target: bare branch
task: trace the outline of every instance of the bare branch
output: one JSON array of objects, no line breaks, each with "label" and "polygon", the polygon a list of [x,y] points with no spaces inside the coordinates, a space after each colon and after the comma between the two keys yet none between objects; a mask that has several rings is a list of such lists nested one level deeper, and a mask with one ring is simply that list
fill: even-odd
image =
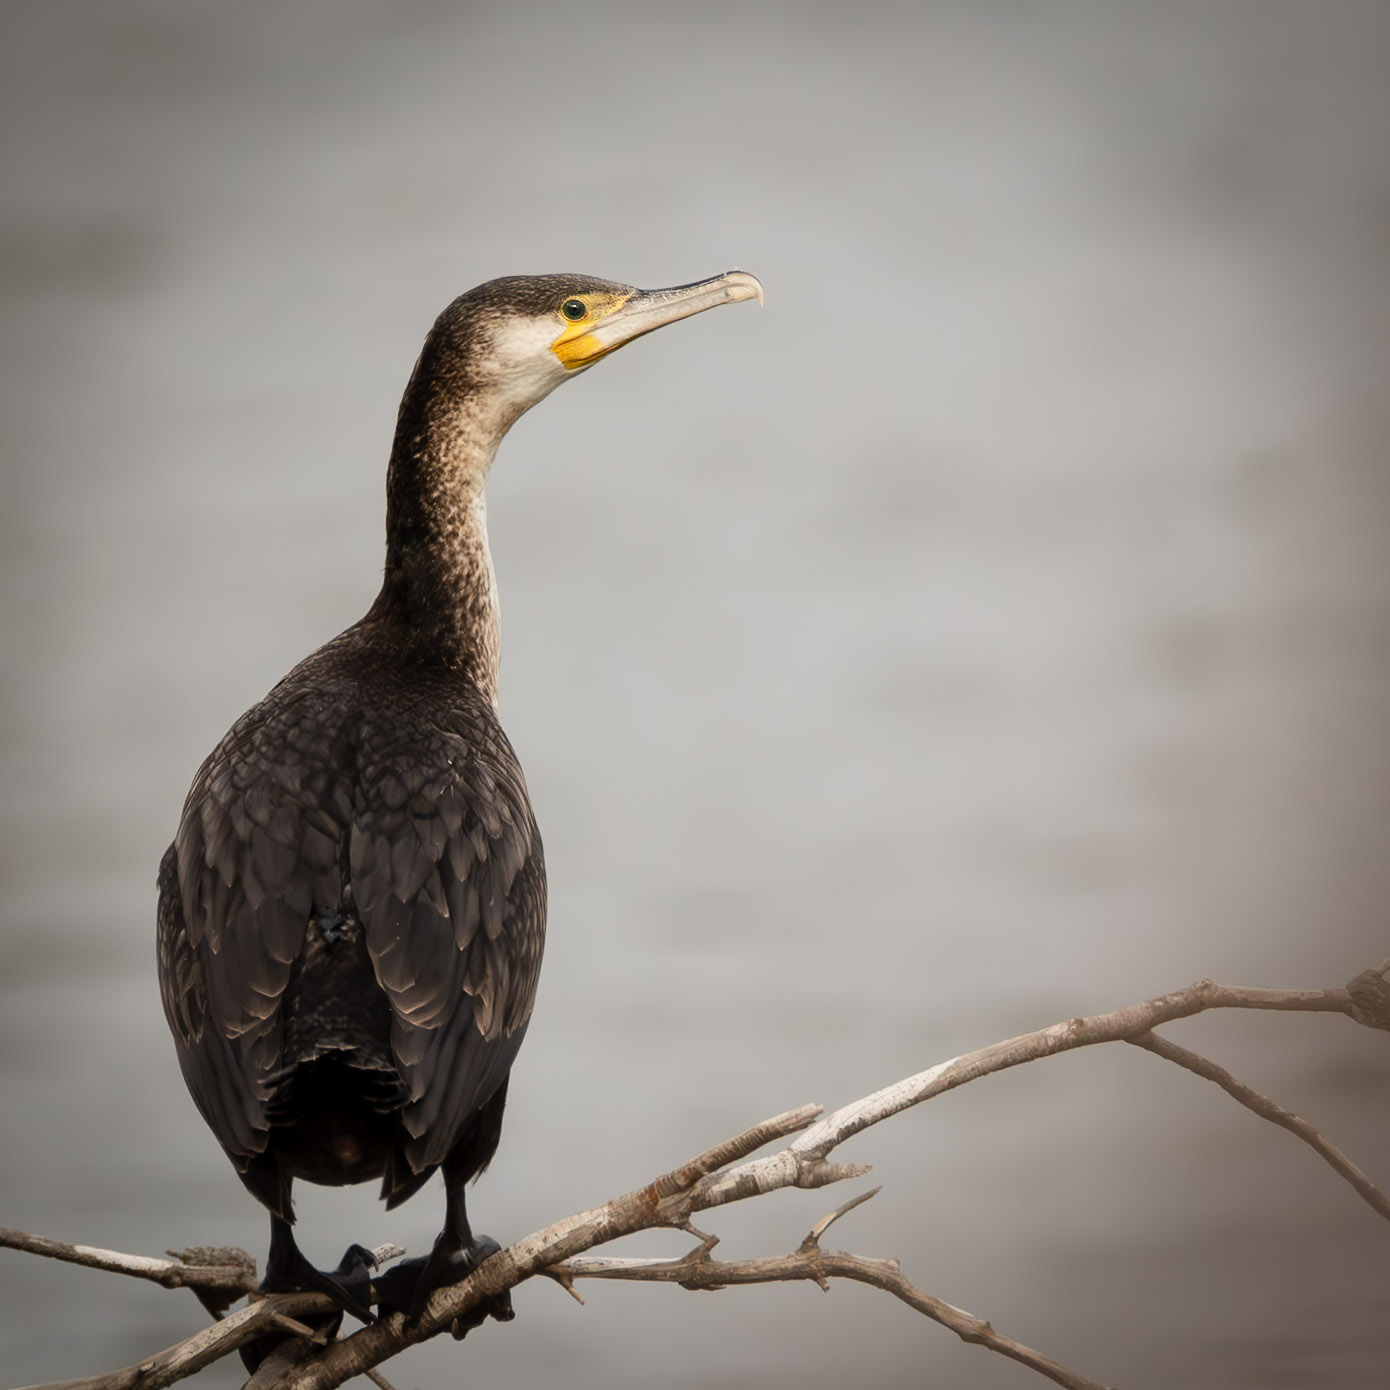
[{"label": "bare branch", "polygon": [[256,1288],[256,1262],[245,1251],[234,1248],[202,1248],[197,1251],[178,1252],[178,1256],[200,1255],[197,1260],[176,1257],[167,1259],[134,1255],[60,1241],[7,1228],[0,1228],[0,1247],[10,1248],[109,1272],[116,1272],[158,1283],[167,1288],[185,1287],[240,1296]]},{"label": "bare branch", "polygon": [[276,1330],[280,1319],[292,1318],[294,1314],[330,1311],[334,1308],[327,1296],[317,1293],[281,1294],[253,1302],[172,1347],[121,1370],[94,1377],[26,1388],[30,1390],[160,1390],[192,1375],[244,1345]]},{"label": "bare branch", "polygon": [[[936,1298],[917,1287],[902,1274],[896,1260],[873,1259],[837,1251],[825,1251],[813,1242],[786,1256],[725,1262],[706,1258],[701,1251],[676,1260],[585,1257],[571,1259],[551,1272],[577,1277],[675,1283],[689,1289],[716,1290],[732,1285],[809,1280],[828,1290],[830,1278],[849,1279],[885,1290],[970,1343],[980,1345],[1025,1365],[1070,1390],[1103,1390],[1098,1384],[996,1331],[989,1322]],[[867,1200],[872,1192],[857,1197],[841,1211]],[[837,1212],[819,1225],[826,1226],[841,1213]]]},{"label": "bare branch", "polygon": [[1160,1024],[1217,1008],[1239,1008],[1331,1012],[1353,1016],[1353,1003],[1348,990],[1273,990],[1220,986],[1206,979],[1185,989],[1105,1014],[1071,1020],[991,1045],[939,1064],[846,1105],[812,1125],[782,1151],[706,1178],[695,1194],[697,1208],[722,1204],[791,1185],[812,1186],[848,1175],[839,1171],[827,1177],[826,1156],[850,1137],[883,1120],[959,1086],[1005,1069],[1077,1048],[1137,1037]]},{"label": "bare branch", "polygon": [[[579,1258],[594,1247],[640,1230],[668,1227],[691,1231],[696,1212],[787,1187],[814,1188],[868,1172],[868,1165],[829,1162],[835,1148],[862,1130],[960,1085],[1023,1063],[1101,1042],[1131,1041],[1210,1078],[1247,1106],[1309,1142],[1382,1215],[1390,1216],[1390,1201],[1317,1131],[1207,1060],[1152,1035],[1154,1027],[1215,1008],[1337,1012],[1369,1027],[1390,1027],[1390,960],[1357,976],[1344,990],[1273,990],[1221,986],[1208,981],[1116,1011],[1060,1023],[953,1058],[826,1114],[809,1105],[763,1121],[699,1155],[641,1188],[533,1233],[494,1255],[459,1284],[436,1292],[418,1325],[408,1330],[398,1313],[317,1349],[293,1315],[328,1308],[321,1295],[294,1295],[262,1300],[135,1368],[49,1390],[158,1390],[275,1327],[295,1334],[257,1371],[250,1390],[329,1390],[446,1329],[470,1325],[504,1293],[533,1274],[546,1273],[578,1298],[572,1283],[577,1276],[656,1279],[698,1288],[781,1279],[849,1278],[885,1289],[963,1337],[1028,1365],[1065,1386],[1090,1387],[1094,1383],[999,1334],[985,1321],[930,1296],[903,1278],[895,1263],[820,1250],[820,1238],[832,1223],[872,1194],[856,1197],[816,1225],[796,1253],[775,1259],[723,1263],[710,1257],[716,1238],[700,1236],[702,1244],[679,1261]],[[188,1252],[168,1261],[120,1254],[0,1231],[0,1244],[197,1291],[204,1300],[245,1291],[255,1276],[244,1252]],[[776,1153],[751,1158],[758,1148],[797,1135]]]},{"label": "bare branch", "polygon": [[460,1284],[437,1292],[419,1326],[407,1332],[397,1314],[323,1350],[276,1382],[275,1390],[329,1390],[412,1344],[437,1333],[474,1308],[535,1274],[598,1245],[645,1228],[684,1225],[696,1211],[787,1187],[814,1187],[864,1173],[866,1166],[828,1163],[826,1155],[852,1135],[901,1111],[972,1080],[1027,1062],[1084,1046],[1138,1037],[1159,1024],[1220,1007],[1355,1014],[1349,990],[1275,990],[1221,986],[1207,980],[1182,990],[1105,1014],[1075,1019],[965,1054],[872,1094],[816,1121],[781,1151],[728,1168],[712,1169],[718,1157],[757,1147],[753,1137],[786,1124],[788,1133],[800,1129],[805,1109],[767,1121],[688,1162],[647,1187],[538,1231],[492,1257]]},{"label": "bare branch", "polygon": [[1135,1046],[1147,1050],[1213,1082],[1254,1113],[1292,1133],[1309,1145],[1383,1217],[1390,1220],[1390,1198],[1380,1191],[1364,1172],[1314,1127],[1297,1115],[1241,1082],[1226,1070],[1203,1056],[1152,1033],[1148,1033],[1128,1040]]},{"label": "bare branch", "polygon": [[[98,1376],[28,1388],[32,1390],[160,1390],[192,1375],[260,1337],[278,1330],[319,1345],[326,1344],[323,1335],[292,1316],[296,1313],[333,1313],[336,1306],[322,1293],[294,1293],[261,1297],[169,1348],[128,1367]],[[202,1247],[178,1253],[182,1256],[217,1257],[220,1263],[205,1265],[178,1258],[164,1260],[74,1245],[16,1231],[0,1231],[2,1245],[98,1269],[145,1278],[171,1288],[188,1287],[200,1295],[221,1294],[226,1301],[257,1290],[256,1263],[247,1253],[236,1248]],[[401,1247],[385,1243],[372,1252],[381,1263],[405,1254]],[[236,1284],[229,1271],[238,1271]]]}]

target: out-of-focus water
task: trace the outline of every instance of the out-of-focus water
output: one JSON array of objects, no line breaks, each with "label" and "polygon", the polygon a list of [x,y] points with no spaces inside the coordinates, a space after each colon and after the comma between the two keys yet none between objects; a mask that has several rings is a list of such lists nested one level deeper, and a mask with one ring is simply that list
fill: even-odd
[{"label": "out-of-focus water", "polygon": [[[498,1161],[471,1201],[478,1225],[505,1241],[628,1188],[760,1117],[813,1098],[834,1105],[972,1046],[1211,976],[1240,983],[1329,986],[1390,953],[1390,844],[1390,15],[1374,3],[972,4],[714,7],[308,3],[286,8],[15,2],[0,12],[0,263],[4,500],[0,513],[0,1089],[3,1223],[132,1251],[231,1242],[263,1255],[266,1227],[184,1095],[153,987],[153,875],[195,766],[238,712],[370,602],[380,564],[382,474],[398,395],[430,318],[454,293],[495,274],[573,268],[650,286],[745,266],[763,277],[769,304],[708,315],[622,353],[519,424],[498,459],[490,511],[506,624],[503,708],[545,830],[554,904],[546,970]],[[854,1142],[886,1190],[835,1230],[844,1248],[900,1256],[911,1278],[1098,1380],[1129,1386],[1379,1388],[1390,1378],[1390,1231],[1310,1153],[1193,1077],[1117,1048],[1059,1059],[968,1088]],[[766,1287],[697,1298],[669,1288],[594,1286],[585,1309],[540,1283],[517,1292],[518,1321],[412,1354],[390,1372],[399,1386],[479,1383],[1021,1386],[1039,1382],[863,1288]],[[123,1366],[200,1325],[192,1298],[11,1254],[0,1255],[0,1383],[56,1380]],[[1390,1179],[1390,1047],[1338,1018],[1260,1016],[1200,1020],[1173,1030],[1320,1125],[1383,1182]],[[365,1189],[302,1197],[306,1249],[333,1260],[348,1239],[427,1245],[441,1217],[436,1187],[388,1218]],[[782,1252],[848,1192],[784,1195],[707,1218],[731,1254]]]}]

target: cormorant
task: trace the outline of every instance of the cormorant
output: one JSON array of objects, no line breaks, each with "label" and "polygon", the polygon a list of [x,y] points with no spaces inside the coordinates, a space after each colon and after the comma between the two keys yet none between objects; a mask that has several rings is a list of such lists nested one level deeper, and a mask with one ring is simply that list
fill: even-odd
[{"label": "cormorant", "polygon": [[189,1092],[246,1186],[270,1212],[272,1231],[263,1289],[321,1289],[362,1320],[371,1321],[370,1253],[353,1245],[333,1274],[313,1268],[293,1239],[292,1180],[339,1186],[379,1178],[388,1209],[406,1200],[439,1168],[446,1179],[446,1221],[431,1253],[378,1276],[374,1299],[418,1319],[433,1289],[458,1280],[498,1246],[472,1232],[465,1210],[465,1183],[488,1165],[498,1145],[509,1074],[531,1016],[543,946],[547,892],[542,849],[521,769],[498,720],[499,612],[485,522],[484,485],[500,440],[514,422],[560,383],[636,337],[707,308],[763,295],[756,278],[739,271],[656,292],[572,274],[500,278],[469,291],[444,310],[430,331],[402,399],[388,471],[385,582],[366,616],[300,663],[236,723],[198,770],[159,873],[158,962],[163,1005]]}]

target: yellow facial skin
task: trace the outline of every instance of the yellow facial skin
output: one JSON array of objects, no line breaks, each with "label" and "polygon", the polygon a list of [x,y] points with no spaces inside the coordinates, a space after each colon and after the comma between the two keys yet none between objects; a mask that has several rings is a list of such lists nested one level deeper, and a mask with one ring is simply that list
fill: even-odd
[{"label": "yellow facial skin", "polygon": [[567,370],[591,364],[621,344],[605,347],[592,334],[592,329],[623,306],[632,296],[595,292],[578,294],[570,297],[584,303],[588,311],[582,319],[571,321],[557,311],[557,317],[564,326],[563,330],[551,345],[551,350]]}]

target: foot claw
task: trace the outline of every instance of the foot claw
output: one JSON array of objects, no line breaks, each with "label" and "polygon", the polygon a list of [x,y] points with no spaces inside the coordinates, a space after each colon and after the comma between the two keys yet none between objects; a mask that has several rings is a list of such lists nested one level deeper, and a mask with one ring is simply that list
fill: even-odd
[{"label": "foot claw", "polygon": [[514,1320],[515,1314],[510,1295],[510,1289],[484,1301],[462,1317],[456,1318],[452,1321],[450,1329],[453,1339],[459,1341],[463,1340],[469,1332],[477,1327],[490,1317],[501,1322]]},{"label": "foot claw", "polygon": [[364,1271],[377,1268],[378,1262],[374,1253],[362,1245],[355,1243],[347,1248],[334,1273],[339,1276],[351,1277]]}]

